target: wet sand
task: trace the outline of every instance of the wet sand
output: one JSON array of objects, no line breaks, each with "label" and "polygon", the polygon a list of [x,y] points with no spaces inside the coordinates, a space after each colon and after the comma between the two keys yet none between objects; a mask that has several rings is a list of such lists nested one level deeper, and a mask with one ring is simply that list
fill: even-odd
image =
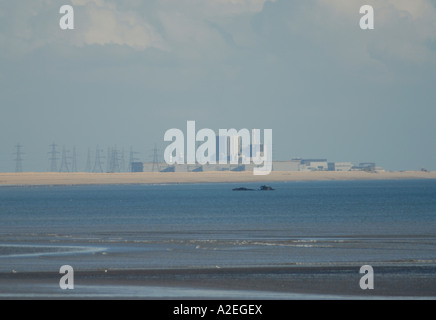
[{"label": "wet sand", "polygon": [[432,266],[408,266],[374,267],[375,278],[374,282],[375,286],[374,290],[362,290],[359,285],[360,278],[359,267],[344,266],[296,267],[276,267],[201,269],[141,270],[106,270],[74,272],[75,290],[62,291],[58,285],[61,275],[54,273],[0,273],[1,299],[16,298],[34,298],[79,299],[83,298],[108,299],[207,299],[363,299],[436,299],[436,268]]},{"label": "wet sand", "polygon": [[0,173],[0,186],[64,185],[88,185],[111,184],[176,184],[199,183],[239,183],[260,182],[258,183],[293,181],[320,181],[343,180],[385,180],[408,179],[436,179],[436,172],[407,171],[403,172],[374,172],[376,173],[358,171],[344,172],[274,172],[265,176],[256,176],[251,172],[201,172],[195,173],[191,172],[187,173],[183,172],[167,173],[152,173],[148,172],[144,173]]}]

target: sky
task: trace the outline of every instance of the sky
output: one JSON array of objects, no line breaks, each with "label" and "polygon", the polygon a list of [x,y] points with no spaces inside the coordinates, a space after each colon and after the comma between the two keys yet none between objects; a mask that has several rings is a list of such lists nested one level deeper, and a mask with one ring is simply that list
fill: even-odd
[{"label": "sky", "polygon": [[[158,147],[160,157],[168,143],[163,141],[167,129],[176,128],[186,132],[186,121],[194,120],[198,129],[273,129],[273,160],[288,160],[294,158],[326,158],[332,162],[374,162],[388,170],[436,170],[436,0],[180,0],[71,0],[28,0],[12,1],[0,0],[0,172],[15,171],[15,145],[22,145],[24,171],[45,171],[49,169],[49,144],[56,143],[59,150],[76,148],[78,171],[85,170],[88,150],[115,148],[127,152],[133,147],[139,160],[152,161],[154,144]],[[372,5],[375,12],[375,30],[360,30],[360,9],[364,5]],[[61,30],[59,8],[67,4],[74,8],[74,30]]]}]

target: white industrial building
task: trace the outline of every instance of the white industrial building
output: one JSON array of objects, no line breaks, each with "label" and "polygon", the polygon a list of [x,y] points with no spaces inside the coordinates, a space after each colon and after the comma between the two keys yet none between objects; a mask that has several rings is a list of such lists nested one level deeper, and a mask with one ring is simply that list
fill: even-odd
[{"label": "white industrial building", "polygon": [[328,169],[328,164],[327,159],[302,159],[300,165],[300,171],[327,171]]},{"label": "white industrial building", "polygon": [[[325,159],[295,159],[287,161],[272,161],[272,171],[290,172],[303,171],[370,171],[374,172],[379,171],[384,171],[383,168],[376,167],[375,163],[360,163],[357,167],[350,162],[329,162]],[[252,171],[256,167],[263,167],[263,164],[259,165],[252,164],[218,164],[207,164],[203,165],[197,164],[192,165],[184,164],[176,164],[170,165],[164,162],[155,163],[149,162],[136,162],[132,164],[132,172],[209,172],[232,171]]]},{"label": "white industrial building", "polygon": [[[263,167],[263,164],[259,165],[252,164],[208,164],[204,165],[196,164],[195,165],[181,164],[168,165],[168,164],[164,162],[156,163],[146,162],[148,163],[138,163],[134,165],[135,171],[133,172],[209,172],[232,171],[252,171],[256,167]],[[299,171],[300,161],[292,160],[290,161],[274,161],[272,165],[272,171]]]},{"label": "white industrial building", "polygon": [[354,165],[353,163],[349,162],[335,162],[333,163],[329,163],[329,171],[351,171]]}]

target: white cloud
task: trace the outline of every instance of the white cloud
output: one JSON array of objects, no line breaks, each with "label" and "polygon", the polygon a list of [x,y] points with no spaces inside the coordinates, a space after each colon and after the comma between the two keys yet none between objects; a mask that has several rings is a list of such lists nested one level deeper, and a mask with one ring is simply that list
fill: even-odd
[{"label": "white cloud", "polygon": [[[351,32],[345,27],[357,28],[360,17],[359,9],[362,4],[361,0],[318,0],[319,7],[326,11],[324,21],[328,21],[326,28],[335,32],[331,36],[333,43],[339,43],[333,40],[336,35],[353,35],[348,44],[350,48],[356,48],[361,52],[365,52],[367,55],[381,59],[393,59],[399,61],[415,63],[425,63],[435,59],[436,55],[428,46],[429,41],[436,41],[436,9],[429,0],[388,0],[366,1],[373,6],[375,11],[375,30]],[[338,46],[344,48],[347,43],[343,41]]]},{"label": "white cloud", "polygon": [[0,50],[0,56],[16,58],[50,42],[53,38],[52,34],[48,32],[46,27],[48,22],[46,8],[43,6],[47,3],[42,0],[18,2],[7,2],[9,1],[0,2],[0,12],[2,12],[0,22],[0,46],[3,50]]},{"label": "white cloud", "polygon": [[[54,0],[27,0],[0,3],[0,44],[4,49],[0,54],[14,56],[18,53],[26,53],[49,44],[63,44],[80,46],[95,45],[119,45],[141,50],[156,48],[164,50],[172,50],[183,57],[193,58],[214,57],[232,53],[229,42],[242,46],[257,46],[256,37],[269,37],[269,34],[256,35],[249,21],[255,14],[262,15],[267,3],[276,3],[268,9],[276,15],[267,18],[272,19],[287,17],[283,30],[276,30],[281,37],[291,36],[304,37],[329,54],[351,64],[362,63],[379,63],[385,60],[395,60],[416,63],[424,63],[434,60],[436,54],[429,44],[436,43],[436,7],[428,0],[369,0],[365,3],[374,5],[376,17],[376,30],[369,32],[357,30],[360,17],[359,9],[362,4],[361,0],[319,0],[303,1],[273,0],[160,0],[145,2],[138,0],[126,0],[122,2],[113,0],[70,0],[76,12],[76,29],[71,32],[63,32],[59,30],[59,3]],[[286,12],[273,12],[284,7]]]},{"label": "white cloud", "polygon": [[263,8],[266,2],[274,2],[277,0],[200,0],[159,0],[159,6],[167,11],[175,10],[180,12],[182,10],[187,13],[189,13],[193,16],[200,15],[204,18],[208,18],[214,16],[225,16],[239,14],[256,13],[262,11]]},{"label": "white cloud", "polygon": [[204,1],[207,5],[216,10],[217,8],[221,9],[223,13],[229,14],[230,13],[234,14],[249,13],[256,13],[262,11],[264,4],[269,1],[273,2],[276,0],[215,0],[213,1]]},{"label": "white cloud", "polygon": [[275,2],[275,0],[159,0],[156,12],[156,16],[163,29],[165,39],[170,43],[172,48],[181,57],[189,60],[208,61],[214,61],[224,59],[233,53],[232,44],[240,44],[244,45],[248,43],[253,44],[254,33],[250,25],[250,19],[256,14],[261,12],[267,2]]},{"label": "white cloud", "polygon": [[93,44],[106,45],[114,44],[119,45],[125,45],[136,49],[143,50],[150,47],[165,49],[166,45],[158,33],[154,31],[153,27],[142,19],[139,15],[132,11],[122,11],[115,4],[101,0],[73,0],[73,5],[83,7],[83,11],[85,15],[80,22],[82,26],[77,28],[76,44],[81,45],[91,45]]},{"label": "white cloud", "polygon": [[223,39],[216,30],[212,30],[205,20],[199,19],[195,19],[184,14],[178,13],[161,12],[159,15],[160,21],[164,27],[166,39],[170,42],[176,54],[180,57],[201,61],[213,59],[214,57],[218,57],[223,54],[223,50],[225,50],[226,45]]},{"label": "white cloud", "polygon": [[[116,45],[125,46],[139,50],[154,48],[169,50],[174,45],[186,48],[196,46],[200,55],[203,50],[215,45],[221,46],[223,40],[216,28],[211,28],[208,22],[221,19],[232,19],[237,15],[250,15],[261,12],[266,2],[273,2],[277,0],[159,0],[145,3],[139,0],[128,0],[121,2],[113,0],[71,0],[71,4],[75,10],[75,31],[61,31],[58,23],[61,16],[59,12],[60,4],[54,0],[26,0],[0,3],[0,16],[4,16],[3,23],[4,27],[0,31],[0,44],[6,49],[0,55],[13,57],[31,52],[41,47],[52,44],[72,45],[81,47],[89,45]],[[148,7],[152,7],[153,11],[147,11]],[[13,12],[7,16],[5,12]]]},{"label": "white cloud", "polygon": [[82,47],[88,45],[121,45],[140,50],[151,48],[167,49],[167,46],[162,38],[147,21],[133,10],[127,10],[118,7],[115,3],[104,0],[72,0],[72,4],[75,11],[75,30],[62,31],[59,27],[59,20],[61,16],[59,12],[60,5],[58,1],[52,0],[29,0],[0,3],[0,10],[2,18],[0,22],[0,46],[6,49],[1,51],[0,55],[15,58],[30,53],[39,48],[49,45],[57,44],[78,46]]}]

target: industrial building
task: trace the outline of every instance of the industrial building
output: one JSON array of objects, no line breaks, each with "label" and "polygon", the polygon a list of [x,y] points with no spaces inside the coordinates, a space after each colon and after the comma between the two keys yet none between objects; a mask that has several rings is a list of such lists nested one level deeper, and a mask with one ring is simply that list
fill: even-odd
[{"label": "industrial building", "polygon": [[376,163],[370,162],[366,162],[364,163],[359,163],[359,165],[357,166],[353,166],[352,170],[354,171],[358,171],[375,172],[383,172],[384,170],[383,168],[376,166]]},{"label": "industrial building", "polygon": [[[384,171],[381,167],[377,167],[375,163],[360,163],[357,167],[350,162],[327,162],[327,159],[294,159],[287,161],[273,161],[272,166],[272,171],[292,172],[303,171],[365,171],[369,172]],[[208,164],[204,165],[196,164],[176,164],[170,165],[164,162],[135,162],[131,164],[132,172],[213,172],[232,171],[236,172],[241,171],[252,171],[257,165],[253,164],[241,164],[241,162],[238,164]],[[259,165],[261,167],[264,165]]]},{"label": "industrial building", "polygon": [[328,171],[328,164],[327,159],[302,159],[300,162],[300,171]]},{"label": "industrial building", "polygon": [[353,163],[349,162],[332,162],[328,163],[328,170],[331,171],[351,171],[354,166]]},{"label": "industrial building", "polygon": [[144,172],[144,163],[140,162],[132,162],[131,165],[131,172]]},{"label": "industrial building", "polygon": [[[232,171],[236,172],[239,171],[252,171],[256,165],[254,164],[208,164],[204,165],[194,164],[196,165],[180,164],[169,165],[165,162],[155,163],[148,162],[146,163],[132,163],[132,172],[209,172]],[[276,161],[272,163],[273,171],[299,171],[300,162],[295,160],[289,161]]]},{"label": "industrial building", "polygon": [[300,171],[301,161],[299,160],[292,160],[288,161],[273,161],[273,171]]}]

